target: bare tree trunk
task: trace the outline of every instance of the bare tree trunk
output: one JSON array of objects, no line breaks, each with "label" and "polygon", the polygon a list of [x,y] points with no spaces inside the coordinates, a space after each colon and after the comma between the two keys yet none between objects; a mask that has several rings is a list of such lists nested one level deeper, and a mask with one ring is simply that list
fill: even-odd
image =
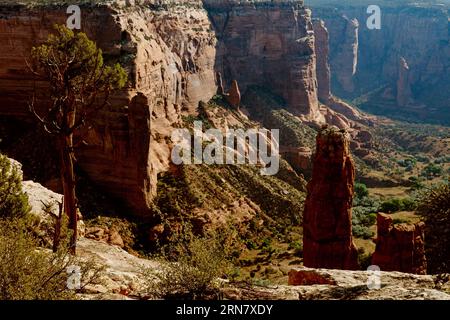
[{"label": "bare tree trunk", "polygon": [[61,203],[58,203],[59,208],[58,215],[56,218],[55,227],[55,231],[53,241],[53,252],[57,252],[59,248],[61,232],[61,226],[63,214],[64,198],[63,199]]},{"label": "bare tree trunk", "polygon": [[73,142],[73,135],[70,134],[60,138],[60,153],[61,175],[61,179],[63,187],[64,203],[64,210],[69,219],[69,228],[72,232],[70,243],[70,253],[74,255],[76,254],[77,228],[77,205],[75,189],[74,159]]}]

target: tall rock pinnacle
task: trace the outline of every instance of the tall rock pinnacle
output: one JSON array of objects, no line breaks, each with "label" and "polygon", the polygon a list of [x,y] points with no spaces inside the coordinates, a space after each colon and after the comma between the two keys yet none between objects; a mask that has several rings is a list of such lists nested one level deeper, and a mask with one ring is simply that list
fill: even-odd
[{"label": "tall rock pinnacle", "polygon": [[351,270],[358,269],[357,254],[356,248],[353,242],[352,231],[351,213],[355,170],[353,161],[349,152],[349,140],[346,133],[334,127],[325,127],[319,133],[316,140],[317,146],[313,161],[313,169],[312,178],[307,187],[308,191],[303,218],[303,235],[304,265],[308,267]]}]

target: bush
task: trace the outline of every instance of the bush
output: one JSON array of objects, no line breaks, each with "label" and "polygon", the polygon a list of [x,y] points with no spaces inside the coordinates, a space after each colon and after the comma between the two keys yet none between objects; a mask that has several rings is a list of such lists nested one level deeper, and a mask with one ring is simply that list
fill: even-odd
[{"label": "bush", "polygon": [[424,185],[420,178],[416,176],[412,176],[407,179],[411,182],[411,189],[421,189],[425,186]]},{"label": "bush", "polygon": [[149,294],[155,294],[164,298],[179,298],[196,299],[218,295],[218,286],[215,282],[216,279],[226,274],[229,265],[223,248],[217,239],[213,237],[209,238],[203,238],[194,238],[186,245],[178,245],[179,257],[176,262],[172,262],[166,257],[161,258],[162,272],[156,272],[152,270],[144,270],[144,275],[149,286]]},{"label": "bush", "polygon": [[61,250],[54,254],[47,250],[37,248],[36,241],[28,230],[29,228],[24,219],[0,219],[0,300],[48,300],[75,299],[77,291],[69,290],[67,286],[69,278],[68,269],[69,266],[79,266],[82,277],[80,283],[82,287],[95,281],[101,269],[95,269],[92,263],[88,262],[82,262],[67,254],[68,250]]},{"label": "bush", "polygon": [[383,202],[380,207],[380,210],[383,212],[390,213],[400,211],[402,208],[402,203],[401,199],[397,198],[394,198]]},{"label": "bush", "polygon": [[422,170],[421,175],[422,176],[429,178],[427,179],[431,179],[434,177],[438,177],[442,175],[443,171],[442,167],[438,165],[434,164],[429,164]]},{"label": "bush", "polygon": [[376,220],[376,213],[379,205],[378,202],[371,198],[366,197],[356,202],[357,205],[353,207],[352,216],[352,232],[355,237],[359,237],[361,238],[368,239],[373,237],[373,232],[368,229],[375,224]]},{"label": "bush", "polygon": [[17,167],[11,163],[9,159],[5,156],[0,154],[0,218],[20,218],[25,216],[30,210],[27,196],[22,190],[22,181],[21,174]]},{"label": "bush", "polygon": [[360,225],[356,225],[352,227],[352,232],[353,236],[358,237],[356,238],[368,239],[372,238],[374,235],[375,234],[371,231],[370,231],[368,227]]},{"label": "bush", "polygon": [[425,246],[429,273],[446,273],[450,272],[450,190],[450,185],[447,183],[433,187],[432,189],[422,193],[419,197],[417,212],[422,216],[426,224],[425,235]]},{"label": "bush", "polygon": [[355,183],[354,187],[354,191],[356,195],[357,198],[361,199],[368,196],[369,194],[369,192],[365,184],[359,183]]},{"label": "bush", "polygon": [[383,202],[380,207],[380,211],[387,213],[391,213],[404,210],[407,211],[411,211],[416,209],[416,203],[413,199],[409,198],[394,198]]}]

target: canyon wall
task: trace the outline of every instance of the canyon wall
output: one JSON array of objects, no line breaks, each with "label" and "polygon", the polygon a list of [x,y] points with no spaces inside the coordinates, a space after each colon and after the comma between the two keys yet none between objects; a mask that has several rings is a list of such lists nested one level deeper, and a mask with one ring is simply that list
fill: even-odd
[{"label": "canyon wall", "polygon": [[325,25],[324,21],[319,19],[313,19],[313,26],[315,37],[315,47],[317,63],[318,96],[321,101],[325,103],[330,99],[331,95],[331,74],[329,60],[329,32]]},{"label": "canyon wall", "polygon": [[[173,126],[180,121],[182,113],[194,110],[200,100],[209,100],[216,92],[214,67],[216,41],[214,33],[210,29],[210,22],[199,1],[189,1],[180,6],[173,6],[166,10],[144,7],[126,8],[102,6],[82,6],[82,31],[87,33],[102,49],[108,61],[119,61],[129,73],[129,84],[126,89],[112,97],[111,106],[96,115],[92,129],[82,131],[83,139],[89,144],[76,150],[78,163],[94,182],[110,193],[124,200],[136,214],[146,214],[150,207],[151,200],[156,191],[157,173],[166,170],[169,165],[170,147],[165,137],[169,137]],[[2,43],[0,54],[0,114],[4,117],[10,116],[16,119],[30,120],[27,105],[34,87],[41,98],[40,108],[45,107],[45,83],[34,82],[27,69],[26,60],[32,47],[44,41],[55,23],[64,24],[67,18],[64,7],[29,8],[18,6],[2,6],[0,10],[0,36]]]},{"label": "canyon wall", "polygon": [[[311,3],[314,17],[323,19],[330,34],[330,59],[332,79],[332,91],[340,97],[355,98],[368,93],[377,92],[374,102],[378,101],[393,109],[399,106],[408,110],[447,111],[450,104],[450,62],[449,29],[449,8],[444,6],[420,6],[416,4],[397,6],[381,6],[381,29],[369,29],[365,24],[370,15],[366,12],[367,6],[352,4],[315,5]],[[405,65],[408,66],[408,83],[405,83]]]},{"label": "canyon wall", "polygon": [[[170,136],[174,127],[180,126],[183,115],[194,114],[200,100],[207,101],[217,92],[216,72],[222,72],[226,88],[236,79],[243,94],[249,85],[268,87],[285,99],[290,110],[298,116],[308,121],[323,122],[323,117],[319,110],[313,30],[310,11],[304,8],[302,0],[249,2],[233,0],[226,1],[192,0],[183,1],[167,0],[141,2],[137,1],[115,2],[105,5],[82,5],[82,30],[102,48],[107,62],[120,62],[128,71],[129,83],[126,88],[112,97],[110,106],[96,115],[91,121],[94,125],[79,133],[88,144],[78,146],[76,153],[79,165],[97,185],[126,202],[136,214],[144,215],[148,213],[156,190],[157,174],[169,170],[171,145]],[[40,103],[37,107],[42,111],[48,98],[45,83],[35,81],[28,70],[26,61],[32,48],[45,40],[55,23],[64,24],[68,16],[62,6],[38,6],[34,7],[3,5],[0,9],[0,38],[2,42],[0,53],[0,114],[3,119],[9,118],[31,121],[27,105],[35,88]]]},{"label": "canyon wall", "polygon": [[271,2],[267,1],[246,2],[242,1],[205,1],[208,10],[219,41],[218,46],[218,55],[216,61],[216,69],[222,73],[225,81],[229,83],[236,78],[243,92],[250,85],[260,85],[268,88],[285,99],[291,112],[306,119],[319,121],[322,117],[319,111],[316,71],[316,58],[314,46],[314,33],[311,18],[311,12],[303,7],[303,1],[292,0]]}]

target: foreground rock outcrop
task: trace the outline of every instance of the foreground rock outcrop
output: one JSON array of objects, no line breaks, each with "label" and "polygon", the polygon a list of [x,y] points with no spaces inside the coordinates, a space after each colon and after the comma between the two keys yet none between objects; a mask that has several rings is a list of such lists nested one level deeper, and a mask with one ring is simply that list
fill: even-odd
[{"label": "foreground rock outcrop", "polygon": [[[398,272],[384,272],[382,271],[377,274],[365,271],[352,271],[320,269],[300,268],[294,268],[289,273],[289,284],[298,290],[299,299],[315,300],[319,299],[368,300],[449,300],[450,295],[437,289],[436,281],[437,277],[422,275],[416,275]],[[379,281],[376,286],[372,286],[375,281]]]},{"label": "foreground rock outcrop", "polygon": [[372,264],[379,266],[381,270],[390,271],[398,271],[419,274],[426,274],[426,270],[427,266],[426,261],[424,243],[424,223],[422,222],[415,224],[400,224],[394,225],[391,217],[385,214],[379,213],[377,216],[377,228],[376,249],[372,257]]},{"label": "foreground rock outcrop", "polygon": [[[224,280],[218,280],[222,283],[220,291],[223,298],[231,300],[251,300],[255,299],[288,300],[450,300],[450,294],[440,290],[437,284],[438,277],[427,275],[419,275],[397,272],[379,272],[380,289],[370,289],[367,285],[373,275],[366,271],[357,271],[303,268],[295,268],[289,272],[289,285],[263,286],[255,286],[239,283],[230,283]],[[98,283],[89,286],[78,296],[82,299],[114,299],[118,300],[131,299],[149,299],[153,296],[148,286],[149,282],[143,278],[143,270],[151,270],[155,272],[162,272],[162,265],[156,261],[136,257],[117,247],[89,239],[81,239],[78,245],[80,258],[88,258],[92,261],[101,265],[105,268]]]},{"label": "foreground rock outcrop", "polygon": [[349,151],[349,139],[345,131],[340,131],[333,127],[326,127],[321,130],[317,137],[316,152],[314,156],[312,177],[307,187],[308,192],[303,217],[303,245],[304,265],[308,267],[338,269],[358,269],[356,248],[353,242],[352,233],[351,210],[352,206],[354,178],[355,173],[354,164]]}]

